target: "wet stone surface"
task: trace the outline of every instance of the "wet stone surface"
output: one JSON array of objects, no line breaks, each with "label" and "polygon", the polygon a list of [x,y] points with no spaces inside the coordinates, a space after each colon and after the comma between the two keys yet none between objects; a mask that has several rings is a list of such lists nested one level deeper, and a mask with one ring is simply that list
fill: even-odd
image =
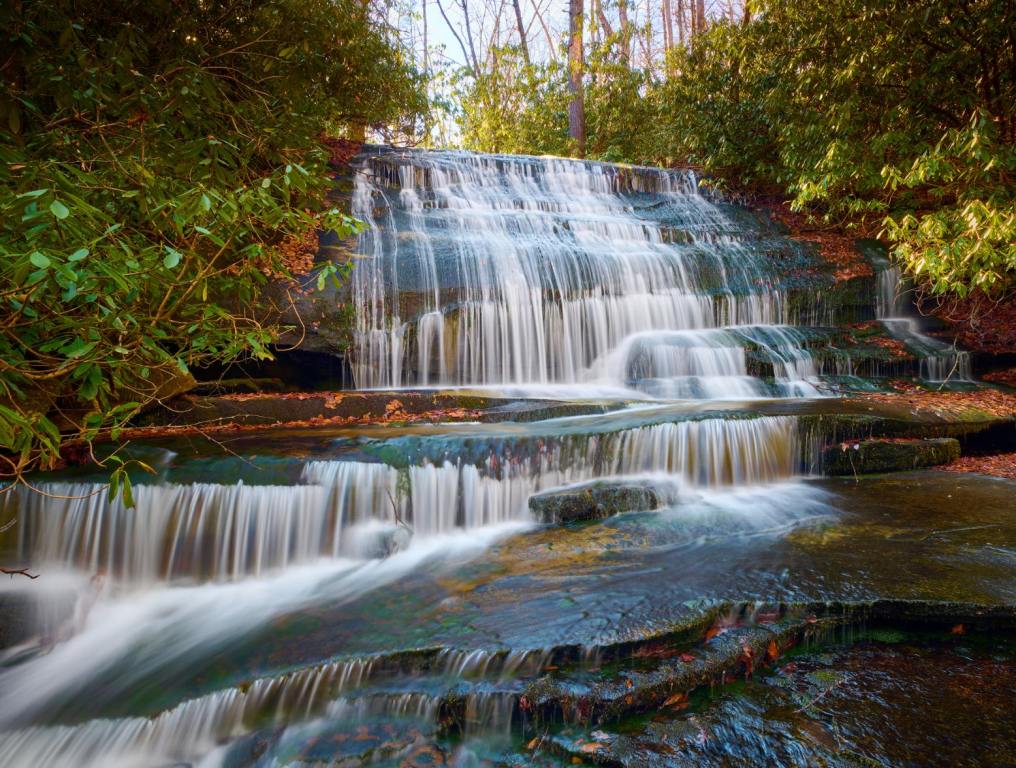
[{"label": "wet stone surface", "polygon": [[796,651],[766,672],[749,679],[682,698],[652,714],[591,731],[568,729],[551,741],[549,751],[590,764],[631,767],[756,765],[789,766],[1003,766],[1016,762],[1016,722],[1010,708],[1011,685],[1016,684],[1016,659],[1011,637],[950,637],[944,633],[917,636],[889,628],[858,630],[856,642]]},{"label": "wet stone surface", "polygon": [[650,482],[620,481],[600,481],[582,486],[537,494],[529,498],[529,507],[538,521],[551,524],[564,524],[583,521],[600,520],[622,512],[650,511],[663,506],[664,493]]}]

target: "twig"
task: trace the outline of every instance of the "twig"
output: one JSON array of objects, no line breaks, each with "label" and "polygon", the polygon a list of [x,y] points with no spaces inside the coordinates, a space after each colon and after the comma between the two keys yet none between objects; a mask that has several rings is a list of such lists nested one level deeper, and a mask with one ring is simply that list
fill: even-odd
[{"label": "twig", "polygon": [[413,533],[413,529],[402,519],[395,500],[390,490],[386,488],[386,492],[392,505],[396,523],[403,526],[411,533]]},{"label": "twig", "polygon": [[810,708],[831,691],[840,686],[844,681],[840,680],[825,689],[817,696],[795,711],[795,713],[801,713]]},{"label": "twig", "polygon": [[40,574],[30,574],[27,567],[19,569],[10,569],[0,566],[0,574],[4,574],[8,575],[12,578],[16,575],[21,575],[33,580],[38,578]]}]

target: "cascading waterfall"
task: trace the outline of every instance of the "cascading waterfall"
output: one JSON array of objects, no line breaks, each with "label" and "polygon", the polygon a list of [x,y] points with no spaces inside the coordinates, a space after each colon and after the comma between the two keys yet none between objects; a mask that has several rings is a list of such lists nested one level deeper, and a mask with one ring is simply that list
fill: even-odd
[{"label": "cascading waterfall", "polygon": [[[433,458],[401,470],[385,464],[348,461],[311,461],[304,466],[302,486],[217,485],[204,483],[139,485],[135,492],[136,508],[126,510],[121,499],[109,502],[103,486],[88,484],[50,484],[44,496],[19,488],[5,504],[19,522],[6,536],[14,540],[17,557],[27,562],[77,568],[135,586],[166,580],[232,580],[326,557],[377,557],[387,553],[388,535],[400,525],[412,528],[414,536],[427,536],[528,519],[528,496],[542,490],[607,476],[666,475],[671,481],[701,487],[752,485],[787,479],[798,470],[801,454],[795,417],[763,417],[727,420],[713,419],[667,423],[593,435],[547,437],[535,452],[518,451],[510,460],[494,452],[477,464]],[[372,524],[389,526],[380,532],[369,529]]]},{"label": "cascading waterfall", "polygon": [[898,266],[890,265],[878,271],[877,280],[877,316],[891,334],[905,343],[920,359],[920,378],[930,381],[939,382],[950,380],[969,381],[973,379],[969,353],[925,335],[917,318],[912,315],[910,297],[911,289]]},{"label": "cascading waterfall", "polygon": [[[660,397],[694,399],[742,398],[777,396],[807,397],[818,395],[819,366],[806,348],[807,341],[803,333],[790,326],[745,326],[717,329],[644,333],[630,337],[607,359],[603,373],[606,378],[612,370],[622,371],[623,379],[616,382],[638,388]],[[749,350],[753,357],[754,370],[749,371]]]},{"label": "cascading waterfall", "polygon": [[[168,468],[160,481],[135,485],[132,510],[96,482],[46,482],[43,496],[18,487],[0,496],[0,521],[15,521],[0,537],[0,554],[48,574],[71,570],[76,592],[52,632],[0,659],[0,756],[15,766],[150,765],[202,761],[248,733],[307,728],[308,739],[319,723],[407,717],[436,722],[448,686],[462,706],[464,734],[511,729],[522,678],[557,667],[549,647],[501,647],[503,627],[475,629],[492,647],[401,646],[393,655],[348,660],[356,620],[333,648],[301,647],[305,628],[318,622],[332,636],[353,600],[377,601],[397,624],[409,598],[427,591],[399,593],[398,579],[437,583],[514,525],[530,522],[529,497],[539,492],[614,477],[656,482],[676,508],[651,519],[653,525],[673,525],[683,542],[741,531],[771,534],[816,513],[806,483],[771,488],[817,464],[820,446],[804,438],[796,416],[761,416],[735,404],[641,403],[618,413],[484,431],[482,425],[428,426],[384,434],[371,429],[314,446],[293,485],[187,481],[187,463]],[[352,212],[367,224],[350,287],[356,316],[352,365],[357,386],[365,388],[441,385],[563,385],[588,400],[585,384],[622,392],[625,399],[721,400],[819,396],[822,375],[851,373],[851,361],[828,344],[837,329],[806,327],[832,323],[829,307],[810,307],[786,287],[797,246],[700,191],[695,174],[558,159],[487,156],[459,152],[385,151],[358,163]],[[902,298],[898,270],[878,275],[877,316],[912,348],[923,349],[922,376],[933,379],[969,377],[967,357],[921,335]],[[599,668],[601,650],[587,636],[583,665]],[[422,606],[444,622],[444,602]],[[602,590],[582,575],[578,589]],[[872,307],[861,301],[860,319],[871,319]],[[235,651],[237,668],[219,672]],[[301,646],[295,660],[279,646]]]},{"label": "cascading waterfall", "polygon": [[354,377],[359,387],[396,387],[411,384],[494,384],[575,383],[634,333],[786,322],[776,271],[749,245],[752,234],[699,193],[694,173],[625,168],[568,160],[501,157],[448,152],[410,153],[370,158],[355,179],[354,214],[369,224],[360,244],[364,258],[354,272],[353,286],[357,317]]}]

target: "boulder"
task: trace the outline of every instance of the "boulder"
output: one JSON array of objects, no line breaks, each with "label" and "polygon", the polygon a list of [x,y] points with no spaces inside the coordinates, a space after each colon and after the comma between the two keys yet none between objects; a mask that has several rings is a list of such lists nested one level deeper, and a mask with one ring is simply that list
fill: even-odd
[{"label": "boulder", "polygon": [[960,444],[955,438],[935,438],[931,439],[895,440],[888,439],[854,440],[827,447],[824,454],[824,469],[826,475],[847,475],[880,473],[911,470],[950,463],[960,457]]},{"label": "boulder", "polygon": [[529,497],[529,508],[540,522],[552,524],[564,524],[574,522],[604,519],[620,512],[653,510],[663,505],[660,495],[654,487],[647,483],[634,481],[600,482],[540,493]]}]

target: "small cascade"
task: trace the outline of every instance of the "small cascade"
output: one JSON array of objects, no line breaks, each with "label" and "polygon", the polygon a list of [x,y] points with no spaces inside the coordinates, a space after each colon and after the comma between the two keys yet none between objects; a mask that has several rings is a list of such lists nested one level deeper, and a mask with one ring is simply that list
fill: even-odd
[{"label": "small cascade", "polygon": [[723,399],[782,396],[805,397],[818,395],[819,366],[806,347],[807,339],[801,331],[790,326],[745,326],[718,329],[645,333],[630,337],[614,355],[625,360],[619,366],[612,358],[607,366],[623,370],[624,380],[617,383],[635,387],[659,397],[691,399]]},{"label": "small cascade", "polygon": [[366,659],[331,663],[278,677],[258,679],[243,687],[230,688],[184,702],[151,718],[139,717],[87,721],[77,725],[31,727],[0,734],[0,753],[6,756],[4,765],[28,768],[43,765],[57,767],[103,766],[116,759],[127,765],[152,765],[176,760],[187,761],[207,753],[222,741],[243,735],[266,723],[284,723],[310,717],[334,707],[337,696],[361,686],[370,678],[373,661]]},{"label": "small cascade", "polygon": [[738,222],[700,193],[694,173],[624,167],[572,160],[490,156],[459,152],[405,152],[368,158],[355,179],[354,214],[369,225],[360,242],[362,258],[353,274],[353,296],[357,314],[354,378],[359,387],[396,387],[410,385],[575,383],[633,335],[653,331],[787,322],[778,269],[754,243],[761,234]]},{"label": "small cascade", "polygon": [[973,379],[969,353],[937,340],[922,333],[921,323],[912,313],[911,290],[899,267],[891,265],[878,271],[877,316],[892,335],[904,343],[919,358],[920,378],[933,382],[942,382],[950,380],[969,381]]},{"label": "small cascade", "polygon": [[229,581],[327,557],[382,557],[406,545],[409,535],[424,537],[529,519],[528,498],[539,491],[602,477],[666,474],[668,482],[703,487],[752,485],[783,480],[796,473],[802,456],[795,417],[761,417],[736,419],[706,419],[654,425],[598,434],[560,435],[517,444],[509,459],[495,450],[473,463],[430,457],[401,470],[385,464],[343,461],[310,461],[303,468],[303,486],[269,486],[166,483],[136,486],[136,508],[126,510],[120,498],[109,502],[103,485],[55,483],[46,486],[46,496],[18,488],[5,503],[7,512],[17,516],[18,524],[5,534],[19,560],[101,573],[120,583],[137,586],[163,581]]}]

